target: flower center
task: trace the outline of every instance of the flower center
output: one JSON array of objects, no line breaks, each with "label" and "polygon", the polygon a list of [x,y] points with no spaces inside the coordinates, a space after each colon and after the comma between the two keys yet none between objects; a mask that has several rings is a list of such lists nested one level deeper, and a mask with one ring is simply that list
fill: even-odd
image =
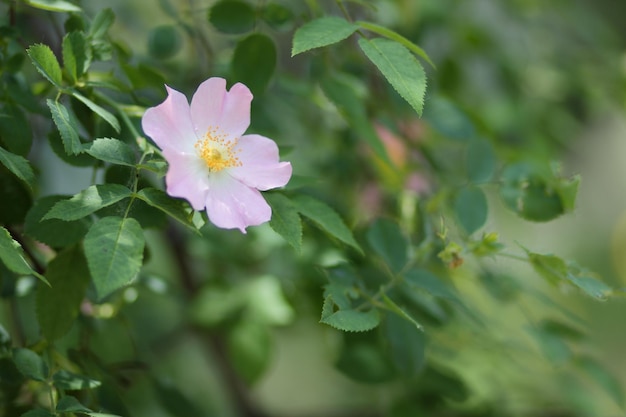
[{"label": "flower center", "polygon": [[238,141],[237,139],[231,141],[227,140],[225,135],[219,133],[217,129],[210,127],[202,140],[200,140],[194,145],[199,155],[205,162],[211,172],[217,172],[230,167],[241,166],[241,162],[236,155],[234,148]]}]

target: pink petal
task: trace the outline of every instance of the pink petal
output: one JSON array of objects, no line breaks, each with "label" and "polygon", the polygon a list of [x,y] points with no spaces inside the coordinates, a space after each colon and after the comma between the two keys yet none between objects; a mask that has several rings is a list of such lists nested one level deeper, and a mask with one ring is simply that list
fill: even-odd
[{"label": "pink petal", "polygon": [[198,137],[203,137],[207,132],[210,127],[217,128],[222,115],[224,100],[226,96],[226,80],[222,78],[214,77],[208,79],[199,85],[191,100],[191,117]]},{"label": "pink petal", "polygon": [[250,226],[259,225],[270,220],[271,216],[271,209],[260,193],[255,189],[251,188],[229,176],[226,172],[223,171],[210,177],[210,190],[207,197],[206,205],[208,217],[212,223],[219,227],[228,229],[237,228],[243,233],[246,233],[246,227]]},{"label": "pink petal", "polygon": [[195,92],[191,102],[191,115],[198,137],[203,137],[210,128],[216,129],[230,140],[240,137],[250,125],[250,110],[252,95],[249,89],[244,85],[239,83],[234,85],[230,91],[226,92],[226,82],[223,78],[213,77],[203,82]]},{"label": "pink petal", "polygon": [[208,170],[203,160],[198,157],[195,153],[190,154],[186,154],[164,150],[163,153],[169,164],[168,171],[166,175],[166,190],[169,195],[186,199],[195,210],[201,210],[205,208],[205,204],[209,188]]},{"label": "pink petal", "polygon": [[242,136],[233,150],[241,162],[241,166],[229,168],[228,173],[232,176],[248,186],[263,191],[270,189],[284,186],[290,180],[292,173],[292,168],[290,162],[279,162],[279,152],[276,143],[272,140],[263,136],[254,134]]},{"label": "pink petal", "polygon": [[193,146],[197,140],[191,119],[189,104],[186,97],[181,93],[166,86],[168,96],[163,103],[151,108],[147,109],[142,118],[142,126],[144,133],[148,136],[163,150],[167,149],[175,151],[193,152]]}]

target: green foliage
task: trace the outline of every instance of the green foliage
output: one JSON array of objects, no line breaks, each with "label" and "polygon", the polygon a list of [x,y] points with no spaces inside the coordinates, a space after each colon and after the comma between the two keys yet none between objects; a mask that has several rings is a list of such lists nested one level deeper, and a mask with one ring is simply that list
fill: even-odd
[{"label": "green foliage", "polygon": [[[563,229],[518,226],[500,211],[508,210],[521,221],[544,223],[573,212],[581,178],[571,174],[587,156],[572,138],[604,134],[607,115],[622,114],[624,85],[618,30],[598,16],[595,3],[568,7],[556,3],[434,0],[396,2],[340,0],[334,2],[221,0],[206,5],[159,0],[152,10],[135,1],[103,9],[96,1],[29,0],[2,3],[6,18],[0,26],[0,323],[0,414],[9,416],[252,415],[492,416],[533,416],[557,411],[564,416],[623,414],[624,396],[619,365],[620,342],[603,341],[604,317],[617,315],[620,277],[611,277],[607,252],[622,253],[620,242],[608,251],[597,223],[581,214],[566,221],[584,221],[584,237],[555,240]],[[173,149],[162,150],[143,133],[145,109],[183,107],[163,98],[165,83],[191,98],[198,83],[214,75],[247,85],[254,95],[251,115],[230,120],[231,94],[220,105],[226,122],[274,140],[294,173],[284,190],[261,190],[273,214],[267,225],[249,227],[246,234],[213,227],[214,212],[196,211],[172,189],[189,185],[167,166]],[[195,138],[184,117],[166,117],[157,129],[187,124],[180,146],[189,157]],[[530,238],[602,271],[602,276],[565,258],[520,245]],[[565,175],[556,162],[570,154]]]}]

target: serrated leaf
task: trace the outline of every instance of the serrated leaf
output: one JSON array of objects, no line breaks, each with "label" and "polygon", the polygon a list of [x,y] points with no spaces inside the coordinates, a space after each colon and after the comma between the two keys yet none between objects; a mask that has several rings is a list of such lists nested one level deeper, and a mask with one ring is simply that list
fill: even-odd
[{"label": "serrated leaf", "polygon": [[78,315],[79,309],[89,282],[89,273],[85,259],[78,246],[66,251],[61,252],[49,263],[46,273],[51,286],[49,287],[42,286],[38,288],[36,298],[36,308],[37,318],[43,335],[51,342],[63,336],[69,331]]},{"label": "serrated leaf", "polygon": [[89,270],[91,274],[98,298],[101,300],[113,292],[129,284],[138,273],[142,265],[143,253],[145,242],[143,231],[139,223],[134,218],[106,217],[101,219],[93,225],[87,234],[84,241],[84,248]]},{"label": "serrated leaf", "polygon": [[118,133],[120,132],[121,128],[119,122],[115,116],[111,113],[95,103],[91,100],[74,90],[72,90],[71,95],[86,105],[86,106],[103,119]]},{"label": "serrated leaf", "polygon": [[361,332],[371,330],[377,327],[380,322],[380,315],[377,309],[373,309],[365,312],[354,310],[340,310],[321,318],[320,322],[331,326],[339,330],[350,332]]},{"label": "serrated leaf", "polygon": [[65,396],[60,398],[57,404],[56,409],[57,412],[63,412],[67,413],[72,412],[76,412],[86,414],[92,413],[92,410],[86,407],[78,401],[75,397],[69,396]]},{"label": "serrated leaf", "polygon": [[58,370],[52,377],[53,382],[55,387],[62,390],[72,390],[70,391],[89,389],[95,388],[101,385],[100,381],[81,375],[75,374],[65,370]]},{"label": "serrated leaf", "polygon": [[361,38],[358,42],[362,50],[369,59],[380,71],[392,86],[413,108],[421,116],[423,107],[426,88],[426,78],[424,70],[422,66],[406,47],[397,42],[391,40],[379,38],[371,40]]},{"label": "serrated leaf", "polygon": [[0,146],[0,163],[21,180],[32,190],[35,184],[35,174],[28,161],[28,160],[20,156],[7,151]]},{"label": "serrated leaf", "polygon": [[81,32],[76,31],[65,34],[62,43],[62,51],[64,67],[72,82],[74,83],[83,76],[89,65],[89,51],[84,34]]},{"label": "serrated leaf", "polygon": [[353,24],[342,18],[334,16],[329,16],[316,19],[305,24],[297,30],[294,35],[291,55],[292,57],[300,53],[316,48],[327,46],[341,41],[347,38],[360,28],[357,25]]},{"label": "serrated leaf", "polygon": [[144,188],[137,193],[137,197],[151,206],[160,210],[174,219],[191,229],[198,234],[198,230],[194,225],[192,219],[192,214],[188,208],[189,206],[185,201],[168,196],[165,192],[154,188]]},{"label": "serrated leaf", "polygon": [[47,99],[46,102],[51,112],[53,120],[59,131],[64,147],[66,153],[70,155],[76,155],[82,152],[83,148],[78,133],[77,122],[64,105],[57,101]]},{"label": "serrated leaf", "polygon": [[62,83],[62,74],[60,65],[55,55],[48,45],[40,44],[36,44],[31,46],[27,49],[27,53],[36,69],[49,81],[55,86],[60,88]]},{"label": "serrated leaf", "polygon": [[24,348],[15,348],[13,351],[13,360],[18,370],[26,377],[33,380],[44,381],[47,379],[49,371],[48,367],[44,360],[36,353],[31,350]]},{"label": "serrated leaf", "polygon": [[60,12],[81,12],[82,10],[80,7],[68,1],[62,0],[25,0],[26,4],[30,5],[30,6],[44,10]]},{"label": "serrated leaf", "polygon": [[0,226],[0,259],[5,266],[11,271],[19,275],[33,275],[49,285],[49,284],[45,277],[33,270],[24,257],[22,253],[21,246],[11,236],[8,230]]},{"label": "serrated leaf", "polygon": [[136,157],[134,152],[128,144],[117,139],[109,138],[99,138],[94,140],[91,144],[85,146],[85,152],[97,159],[107,162],[119,165],[131,166],[135,166]]},{"label": "serrated leaf", "polygon": [[391,272],[395,274],[401,271],[408,261],[408,243],[407,239],[402,232],[398,224],[388,219],[377,219],[369,228],[366,234],[367,240],[370,246],[387,264]]},{"label": "serrated leaf", "polygon": [[297,209],[303,215],[312,220],[323,230],[332,236],[347,244],[357,250],[360,253],[364,253],[354,238],[352,233],[338,214],[330,206],[314,198],[305,195],[301,195],[291,199]]},{"label": "serrated leaf", "polygon": [[101,209],[131,196],[132,192],[127,187],[117,184],[102,184],[100,185],[93,185],[89,187],[67,200],[60,201],[54,205],[50,211],[43,217],[43,220],[50,219],[59,219],[67,221],[77,220],[89,215]]},{"label": "serrated leaf", "polygon": [[327,98],[336,105],[338,109],[346,119],[350,126],[356,131],[359,136],[365,140],[379,157],[386,162],[390,162],[387,152],[380,138],[373,127],[371,121],[366,112],[364,101],[359,97],[351,86],[342,79],[336,76],[322,78],[320,85]]},{"label": "serrated leaf", "polygon": [[488,206],[487,199],[484,193],[480,188],[473,186],[467,186],[459,191],[454,202],[454,211],[460,223],[468,234],[472,234],[484,225],[487,219],[488,211]]},{"label": "serrated leaf", "polygon": [[259,33],[254,33],[237,43],[232,60],[232,70],[237,80],[245,84],[249,87],[253,94],[259,95],[265,91],[274,73],[276,67],[277,55],[276,47],[273,40],[266,35]]},{"label": "serrated leaf", "polygon": [[294,204],[288,198],[281,194],[275,193],[268,193],[264,195],[272,210],[272,216],[269,224],[272,229],[281,236],[299,253],[301,249],[302,239],[302,225],[300,216]]}]

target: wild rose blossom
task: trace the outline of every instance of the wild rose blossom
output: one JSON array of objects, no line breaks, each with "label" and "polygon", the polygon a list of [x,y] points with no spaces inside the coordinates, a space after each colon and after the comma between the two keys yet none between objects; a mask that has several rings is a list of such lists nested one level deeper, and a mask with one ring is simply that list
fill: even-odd
[{"label": "wild rose blossom", "polygon": [[246,227],[261,224],[271,219],[271,208],[259,192],[283,186],[290,180],[292,169],[290,162],[279,162],[278,147],[274,141],[261,135],[251,134],[244,135],[250,123],[250,109],[253,96],[245,85],[237,83],[227,92],[225,79],[214,77],[201,83],[189,103],[185,95],[167,86],[168,96],[164,102],[147,110],[142,118],[142,129],[158,145],[169,165],[166,177],[166,190],[169,195],[186,199],[195,210],[206,210],[210,221],[218,227],[229,229],[236,228],[246,234]]}]

